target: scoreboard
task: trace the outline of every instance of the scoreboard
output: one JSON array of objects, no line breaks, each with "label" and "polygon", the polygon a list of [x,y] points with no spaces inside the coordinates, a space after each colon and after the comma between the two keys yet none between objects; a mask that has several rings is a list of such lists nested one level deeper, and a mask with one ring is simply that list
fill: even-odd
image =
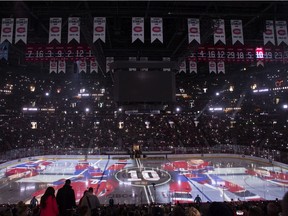
[{"label": "scoreboard", "polygon": [[[201,46],[196,50],[191,50],[188,58],[200,62],[221,61],[229,63],[230,62],[238,63],[245,62],[252,62],[256,61],[260,59],[265,62],[277,62],[288,63],[288,50],[281,47],[274,46],[272,47],[265,47],[229,46]],[[52,61],[59,60],[66,61],[89,60],[96,60],[89,46],[87,45],[68,45],[70,44],[62,45],[45,45],[33,44],[31,45],[27,45],[25,53],[25,60],[29,62],[46,61]]]}]

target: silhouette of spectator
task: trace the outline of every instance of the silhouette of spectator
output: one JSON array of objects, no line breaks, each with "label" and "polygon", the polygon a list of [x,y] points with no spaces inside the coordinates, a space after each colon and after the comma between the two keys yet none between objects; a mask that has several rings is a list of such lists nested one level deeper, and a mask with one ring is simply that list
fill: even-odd
[{"label": "silhouette of spectator", "polygon": [[282,216],[288,216],[288,193],[287,191],[283,197],[281,205],[282,207]]},{"label": "silhouette of spectator", "polygon": [[58,190],[56,197],[57,202],[59,207],[59,211],[61,216],[68,216],[70,215],[72,210],[76,207],[75,197],[75,193],[71,185],[71,180],[69,179],[68,178],[65,182],[64,186]]},{"label": "silhouette of spectator", "polygon": [[41,197],[40,204],[40,216],[58,216],[59,212],[56,199],[55,196],[55,191],[53,187],[48,187],[45,192],[43,196]]},{"label": "silhouette of spectator", "polygon": [[214,203],[211,203],[208,209],[208,211],[207,216],[234,216],[234,214],[231,208],[224,203],[216,202],[212,202]]}]

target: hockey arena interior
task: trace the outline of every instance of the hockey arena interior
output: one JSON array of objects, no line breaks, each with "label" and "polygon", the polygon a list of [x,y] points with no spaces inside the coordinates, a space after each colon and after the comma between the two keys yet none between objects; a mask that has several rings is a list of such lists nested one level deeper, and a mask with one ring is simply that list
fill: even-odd
[{"label": "hockey arena interior", "polygon": [[[288,215],[288,201],[282,201],[288,190],[288,37],[287,29],[288,15],[288,3],[284,1],[222,1],[151,1],[1,1],[0,64],[0,215],[20,215],[14,212],[23,202],[30,210],[20,216],[35,215],[29,205],[33,196],[39,201],[49,185],[57,192],[69,178],[78,204],[86,189],[92,187],[101,204],[98,215],[179,215],[175,209],[180,206],[185,215],[191,215],[187,209],[192,206],[203,215],[212,215],[210,208],[214,203],[220,203],[228,207],[234,215],[252,215],[253,208],[257,207],[259,214],[267,216]],[[194,201],[197,196],[201,197],[201,202]],[[76,210],[70,215],[79,215]],[[115,200],[112,208],[110,199]]]}]

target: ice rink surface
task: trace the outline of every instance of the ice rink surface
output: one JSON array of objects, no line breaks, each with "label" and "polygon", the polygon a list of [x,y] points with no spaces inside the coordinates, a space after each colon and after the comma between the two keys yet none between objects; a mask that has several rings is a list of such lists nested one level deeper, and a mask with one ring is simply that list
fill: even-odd
[{"label": "ice rink surface", "polygon": [[102,204],[108,204],[108,199],[113,198],[115,203],[138,204],[148,204],[153,202],[160,203],[174,203],[178,202],[185,203],[193,202],[195,197],[199,195],[203,202],[212,201],[221,201],[240,200],[244,201],[253,200],[273,200],[282,198],[288,187],[288,171],[286,168],[244,159],[214,157],[204,158],[180,158],[168,159],[164,157],[133,159],[126,157],[101,158],[101,156],[96,156],[92,158],[80,159],[65,156],[65,158],[58,155],[50,158],[38,157],[1,164],[0,177],[0,203],[16,203],[21,200],[29,203],[31,198],[35,196],[40,199],[47,186],[53,186],[56,190],[64,185],[65,179],[71,179],[73,189],[75,190],[76,200],[80,199],[84,191],[89,187],[93,187]]}]

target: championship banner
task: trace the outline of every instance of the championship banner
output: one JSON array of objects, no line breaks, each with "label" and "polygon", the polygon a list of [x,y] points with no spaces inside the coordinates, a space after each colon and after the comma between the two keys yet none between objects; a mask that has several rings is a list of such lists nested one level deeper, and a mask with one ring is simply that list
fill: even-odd
[{"label": "championship banner", "polygon": [[231,23],[231,31],[232,39],[232,43],[234,46],[236,42],[239,41],[243,46],[244,44],[243,32],[242,25],[242,20],[232,20],[230,21]]},{"label": "championship banner", "polygon": [[110,72],[114,72],[113,68],[111,71],[110,66],[110,65],[113,61],[114,63],[114,57],[106,57],[106,72],[107,74],[110,70]]},{"label": "championship banner", "polygon": [[187,72],[186,65],[186,60],[184,59],[181,63],[179,67],[179,73],[183,72],[186,73]]},{"label": "championship banner", "polygon": [[266,27],[263,33],[263,37],[264,45],[265,45],[269,42],[274,45],[275,45],[274,27],[274,24],[272,20],[266,20]]},{"label": "championship banner", "polygon": [[276,31],[277,43],[278,47],[282,42],[287,45],[288,45],[287,27],[287,22],[285,21],[275,21]]},{"label": "championship banner", "polygon": [[209,61],[209,73],[212,74],[210,73],[215,73],[216,75],[216,63],[213,61]]},{"label": "championship banner", "polygon": [[157,38],[162,44],[163,42],[163,22],[162,18],[155,17],[151,17],[150,21],[151,23],[151,30],[150,28],[151,32],[151,43],[153,43]]},{"label": "championship banner", "polygon": [[133,17],[132,20],[132,43],[137,39],[138,39],[142,42],[144,43],[144,18],[140,17]]},{"label": "championship banner", "polygon": [[[135,57],[129,57],[129,61],[134,61],[134,62],[138,59]],[[136,68],[129,68],[129,71],[136,71]]]},{"label": "championship banner", "polygon": [[81,73],[82,72],[86,73],[87,71],[87,65],[86,60],[81,60],[77,61],[78,68],[78,72]]},{"label": "championship banner", "polygon": [[75,39],[79,44],[80,42],[80,18],[78,17],[69,17],[68,20],[68,44],[71,40]]},{"label": "championship banner", "polygon": [[197,75],[197,62],[191,59],[189,59],[189,69],[190,73],[196,73]]},{"label": "championship banner", "polygon": [[194,40],[200,44],[200,24],[199,19],[189,18],[187,19],[188,25],[188,42],[190,43]]},{"label": "championship banner", "polygon": [[59,43],[61,43],[61,38],[62,22],[62,18],[50,18],[49,35],[49,42],[47,43],[51,43],[54,39],[55,40]]},{"label": "championship banner", "polygon": [[0,43],[2,43],[6,40],[11,43],[12,43],[13,34],[14,18],[2,18],[1,35],[1,39]]},{"label": "championship banner", "polygon": [[58,73],[62,73],[60,72],[66,73],[66,62],[63,60],[59,60],[58,63]]},{"label": "championship banner", "polygon": [[[166,62],[170,62],[170,57],[164,57],[163,56],[162,61]],[[163,71],[171,71],[171,68],[163,68]]]},{"label": "championship banner", "polygon": [[96,72],[97,74],[98,72],[98,63],[95,58],[93,59],[91,59],[90,62],[90,73]]},{"label": "championship banner", "polygon": [[105,43],[106,41],[106,18],[104,17],[94,17],[94,21],[93,36],[93,43],[94,43],[99,39],[103,42]]},{"label": "championship banner", "polygon": [[[148,57],[140,57],[140,61],[148,61]],[[141,68],[140,71],[148,71],[148,68]]]},{"label": "championship banner", "polygon": [[218,74],[222,73],[225,74],[225,63],[223,61],[219,61],[218,63],[217,61],[217,68]]},{"label": "championship banner", "polygon": [[26,45],[27,43],[27,36],[28,22],[28,18],[16,18],[16,22],[15,37],[15,45],[18,41],[22,40]]},{"label": "championship banner", "polygon": [[50,61],[49,73],[51,74],[52,73],[57,73],[57,61]]},{"label": "championship banner", "polygon": [[214,44],[215,44],[219,41],[220,41],[224,44],[226,44],[225,28],[225,24],[223,19],[215,19],[213,20],[214,26]]}]

